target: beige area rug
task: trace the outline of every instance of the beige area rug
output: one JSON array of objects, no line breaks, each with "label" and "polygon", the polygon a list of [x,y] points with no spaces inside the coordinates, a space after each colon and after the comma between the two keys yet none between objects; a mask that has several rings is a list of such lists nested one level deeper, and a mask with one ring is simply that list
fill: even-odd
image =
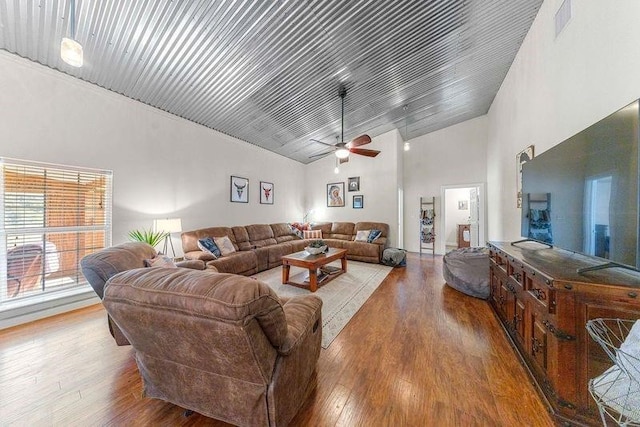
[{"label": "beige area rug", "polygon": [[[326,349],[358,310],[377,288],[392,269],[392,267],[382,265],[352,261],[348,261],[347,271],[320,288],[314,294],[323,299],[322,316],[323,326],[322,347]],[[267,283],[280,297],[288,297],[311,294],[308,290],[282,284],[282,267],[277,267],[251,276]],[[296,267],[291,267],[290,275],[292,276],[306,270]],[[339,266],[341,262],[337,261],[328,265]]]}]

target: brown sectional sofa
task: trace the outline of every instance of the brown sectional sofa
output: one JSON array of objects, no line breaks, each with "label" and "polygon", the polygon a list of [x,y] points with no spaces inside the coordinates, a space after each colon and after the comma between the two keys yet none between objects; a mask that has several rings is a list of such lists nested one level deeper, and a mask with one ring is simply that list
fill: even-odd
[{"label": "brown sectional sofa", "polygon": [[[278,223],[276,224],[254,224],[245,226],[223,227],[211,227],[182,233],[181,238],[185,258],[205,261],[208,267],[215,267],[219,272],[249,275],[278,266],[282,264],[282,256],[304,250],[310,240],[301,239],[293,233],[288,223]],[[313,224],[312,229],[322,230],[322,238],[330,247],[347,249],[347,259],[373,263],[380,263],[386,245],[389,228],[387,224],[376,222],[325,222]],[[197,243],[199,239],[207,237],[221,237],[228,236],[236,249],[235,253],[215,259],[212,255],[199,249]],[[376,229],[382,232],[381,236],[372,243],[354,241],[357,231]]]}]

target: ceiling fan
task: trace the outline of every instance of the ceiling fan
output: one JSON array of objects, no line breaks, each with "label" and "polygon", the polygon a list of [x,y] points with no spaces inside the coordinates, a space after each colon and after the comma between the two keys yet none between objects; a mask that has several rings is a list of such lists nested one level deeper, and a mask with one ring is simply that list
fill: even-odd
[{"label": "ceiling fan", "polygon": [[344,101],[346,94],[346,89],[342,86],[339,91],[339,95],[341,99],[341,136],[338,143],[334,145],[313,139],[311,141],[328,146],[333,148],[331,150],[308,157],[310,158],[321,157],[333,152],[341,163],[347,162],[349,158],[350,153],[361,155],[369,157],[375,157],[381,152],[377,150],[355,148],[370,143],[372,139],[367,135],[362,135],[355,138],[349,142],[344,142]]}]

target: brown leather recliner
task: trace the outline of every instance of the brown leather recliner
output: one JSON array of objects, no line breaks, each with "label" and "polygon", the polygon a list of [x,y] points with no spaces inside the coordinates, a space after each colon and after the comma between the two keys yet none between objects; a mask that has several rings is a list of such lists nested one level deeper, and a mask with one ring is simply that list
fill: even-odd
[{"label": "brown leather recliner", "polygon": [[263,282],[243,276],[183,269],[154,268],[132,270],[115,275],[106,283],[103,302],[109,314],[135,349],[135,357],[143,379],[145,396],[167,401],[210,417],[238,425],[275,426],[288,425],[316,385],[316,366],[320,351],[322,327],[321,318],[322,300],[313,294],[282,300]]},{"label": "brown leather recliner", "polygon": [[[148,244],[143,242],[126,242],[121,244],[100,250],[85,256],[81,260],[80,265],[84,276],[98,296],[103,300],[104,289],[105,283],[113,276],[118,273],[132,269],[144,267],[146,259],[154,258],[157,254],[156,250]],[[118,327],[109,317],[108,324],[111,333],[118,345],[128,345],[129,343]],[[176,266],[201,270],[205,268],[204,262],[196,260],[190,260],[178,263]]]}]

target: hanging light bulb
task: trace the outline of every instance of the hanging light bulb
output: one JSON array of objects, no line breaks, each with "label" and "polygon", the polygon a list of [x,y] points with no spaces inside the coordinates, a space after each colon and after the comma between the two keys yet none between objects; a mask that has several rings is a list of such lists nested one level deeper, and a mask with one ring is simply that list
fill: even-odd
[{"label": "hanging light bulb", "polygon": [[[407,123],[407,113],[408,107],[406,104],[403,108],[405,112],[405,138],[409,139],[408,138]],[[410,148],[410,144],[407,140],[404,144],[403,149],[404,147],[404,151],[409,151],[411,147]]]},{"label": "hanging light bulb", "polygon": [[83,49],[81,44],[75,40],[75,0],[70,0],[69,12],[70,26],[70,38],[64,37],[61,42],[61,57],[64,62],[74,67],[83,67]]},{"label": "hanging light bulb", "polygon": [[337,158],[336,160],[336,165],[334,169],[334,173],[337,174],[339,173],[339,164]]}]

